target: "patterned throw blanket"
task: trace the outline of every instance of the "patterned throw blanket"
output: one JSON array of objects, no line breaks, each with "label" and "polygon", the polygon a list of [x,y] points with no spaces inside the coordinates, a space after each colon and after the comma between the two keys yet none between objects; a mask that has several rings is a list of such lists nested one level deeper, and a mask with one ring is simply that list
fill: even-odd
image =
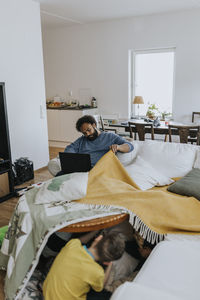
[{"label": "patterned throw blanket", "polygon": [[[76,190],[82,185],[81,191],[74,193],[72,188],[70,191],[70,185],[66,186],[69,179],[66,175],[52,179],[43,186],[29,191],[23,196],[19,200],[9,225],[9,229],[0,252],[0,268],[7,270],[5,282],[5,292],[7,300],[20,299],[24,289],[28,282],[38,262],[41,253],[50,235],[61,228],[80,221],[87,220],[103,216],[116,214],[120,212],[126,212],[130,214],[130,222],[134,227],[145,238],[152,243],[156,241],[162,240],[166,233],[177,233],[200,234],[200,202],[194,198],[180,196],[166,191],[166,188],[156,188],[146,191],[141,191],[135,184],[114,154],[110,151],[103,157],[89,173],[88,184],[86,176],[82,176],[84,182],[76,186]],[[78,194],[80,200],[69,202],[77,197]],[[87,193],[84,198],[86,188],[87,184]]]}]

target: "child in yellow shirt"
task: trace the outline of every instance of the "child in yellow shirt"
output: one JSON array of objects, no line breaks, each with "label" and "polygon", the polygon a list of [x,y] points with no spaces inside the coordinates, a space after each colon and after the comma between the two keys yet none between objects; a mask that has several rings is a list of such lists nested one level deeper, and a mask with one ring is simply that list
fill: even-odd
[{"label": "child in yellow shirt", "polygon": [[[112,264],[111,262],[120,258],[124,252],[125,244],[123,235],[114,232],[104,236],[100,235],[97,237],[89,248],[82,245],[80,239],[71,239],[62,249],[56,258],[48,274],[43,286],[43,292],[45,300],[86,300],[87,294],[91,288],[97,292],[101,292],[108,278]],[[105,273],[103,267],[97,263],[98,262],[107,266]]]}]

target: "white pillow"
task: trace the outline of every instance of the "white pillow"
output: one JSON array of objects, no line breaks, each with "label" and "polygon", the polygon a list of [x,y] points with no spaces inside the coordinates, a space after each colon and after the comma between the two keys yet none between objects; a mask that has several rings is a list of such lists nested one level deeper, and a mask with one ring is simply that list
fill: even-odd
[{"label": "white pillow", "polygon": [[52,203],[56,202],[65,201],[69,202],[73,200],[77,200],[83,198],[86,194],[87,190],[88,176],[88,172],[78,172],[80,173],[75,173],[67,174],[53,178],[53,179],[49,180],[42,185],[39,189],[38,193],[36,194],[35,203],[37,204]]},{"label": "white pillow", "polygon": [[48,164],[48,169],[50,173],[54,176],[60,171],[61,171],[61,166],[59,157],[57,157],[55,158],[50,160]]},{"label": "white pillow", "polygon": [[197,147],[196,154],[196,158],[195,159],[194,166],[192,167],[196,168],[199,168],[200,170],[200,147],[199,146],[195,146]]},{"label": "white pillow", "polygon": [[160,172],[164,175],[168,177],[180,177],[184,176],[192,169],[194,162],[196,153],[196,149],[193,145],[177,143],[160,142],[154,141],[146,141],[140,149],[140,155],[144,160],[149,162],[153,168]]},{"label": "white pillow", "polygon": [[128,172],[130,176],[133,180],[138,186],[141,190],[146,190],[151,188],[155,186],[162,186],[167,185],[175,181],[173,181],[173,180],[154,169],[148,162],[144,160],[139,156],[137,156],[133,163],[127,166],[125,166],[126,171]]}]

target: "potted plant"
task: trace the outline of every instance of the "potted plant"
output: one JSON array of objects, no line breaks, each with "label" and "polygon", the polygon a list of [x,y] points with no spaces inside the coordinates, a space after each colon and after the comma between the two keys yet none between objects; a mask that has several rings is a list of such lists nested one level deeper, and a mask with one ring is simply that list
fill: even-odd
[{"label": "potted plant", "polygon": [[161,116],[161,120],[165,121],[166,117],[167,119],[171,117],[172,114],[170,112],[162,111],[164,112],[160,112]]},{"label": "potted plant", "polygon": [[149,104],[148,109],[146,115],[148,118],[153,119],[158,115],[159,111],[158,106],[157,108],[156,104]]}]

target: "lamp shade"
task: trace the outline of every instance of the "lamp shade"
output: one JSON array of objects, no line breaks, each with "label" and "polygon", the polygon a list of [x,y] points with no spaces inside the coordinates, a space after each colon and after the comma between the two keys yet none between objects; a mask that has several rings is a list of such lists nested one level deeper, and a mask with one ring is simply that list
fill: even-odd
[{"label": "lamp shade", "polygon": [[142,96],[135,96],[133,100],[133,104],[144,104],[144,101]]}]

